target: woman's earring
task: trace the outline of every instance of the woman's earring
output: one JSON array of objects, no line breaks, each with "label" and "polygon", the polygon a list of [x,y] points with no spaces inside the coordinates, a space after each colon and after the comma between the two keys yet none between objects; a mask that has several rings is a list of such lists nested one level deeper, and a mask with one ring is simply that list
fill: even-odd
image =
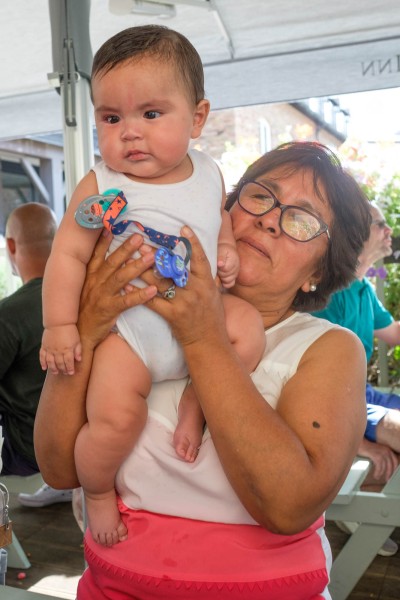
[{"label": "woman's earring", "polygon": [[311,292],[315,292],[317,289],[317,285],[313,283],[311,284],[310,285],[310,290]]}]

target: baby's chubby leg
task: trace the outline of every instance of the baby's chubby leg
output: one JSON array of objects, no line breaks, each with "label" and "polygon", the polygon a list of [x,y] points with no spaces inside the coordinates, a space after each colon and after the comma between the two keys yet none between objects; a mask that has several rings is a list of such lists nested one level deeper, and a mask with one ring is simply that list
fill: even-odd
[{"label": "baby's chubby leg", "polygon": [[[252,372],[260,361],[265,348],[265,335],[263,322],[260,313],[249,303],[228,293],[223,293],[223,299],[226,325],[229,338],[236,352],[248,371]],[[178,423],[173,440],[176,454],[188,462],[192,462],[196,459],[199,446],[202,438],[204,425],[204,418],[201,407],[197,399],[193,386],[189,384],[183,394],[179,405],[178,416]]]},{"label": "baby's chubby leg", "polygon": [[178,411],[178,424],[174,433],[173,440],[176,453],[183,459],[189,462],[194,462],[197,456],[199,447],[201,443],[205,421],[202,410],[194,391],[193,386],[189,383],[184,392],[180,401]]},{"label": "baby's chubby leg", "polygon": [[75,447],[75,458],[79,480],[84,490],[89,528],[95,541],[108,547],[126,538],[127,530],[121,519],[117,506],[114,482],[117,470],[136,442],[146,422],[147,416],[147,405],[146,400],[151,388],[151,377],[143,362],[123,339],[112,332],[96,350],[88,388],[86,405],[88,422],[82,428],[78,436]]}]

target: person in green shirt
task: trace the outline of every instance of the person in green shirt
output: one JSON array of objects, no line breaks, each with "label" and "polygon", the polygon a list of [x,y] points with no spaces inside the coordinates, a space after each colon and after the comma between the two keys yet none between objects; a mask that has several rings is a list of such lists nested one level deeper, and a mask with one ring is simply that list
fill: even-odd
[{"label": "person in green shirt", "polygon": [[[375,289],[367,277],[372,265],[377,261],[392,254],[392,231],[378,205],[372,201],[370,208],[372,219],[370,236],[359,258],[359,264],[355,279],[350,286],[333,294],[326,308],[313,314],[345,327],[356,333],[364,345],[367,361],[371,360],[375,336],[391,346],[400,344],[400,325],[386,309],[377,297]],[[373,467],[371,475],[368,481],[371,485],[370,489],[380,489],[390,478],[399,465],[400,443],[400,396],[392,393],[384,393],[367,383],[366,388],[367,416],[367,425],[364,437],[357,454],[371,460]],[[383,555],[393,555],[397,550],[397,545],[389,539],[379,553]]]}]

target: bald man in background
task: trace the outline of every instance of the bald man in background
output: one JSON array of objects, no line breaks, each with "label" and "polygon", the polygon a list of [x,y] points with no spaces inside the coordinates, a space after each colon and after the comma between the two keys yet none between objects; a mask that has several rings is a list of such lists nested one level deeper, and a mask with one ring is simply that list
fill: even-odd
[{"label": "bald man in background", "polygon": [[[39,350],[43,331],[42,318],[42,282],[45,268],[57,227],[55,215],[49,207],[36,203],[27,203],[14,209],[9,216],[6,226],[6,251],[14,275],[20,276],[23,285],[14,293],[0,301],[0,423],[4,440],[1,454],[2,462],[2,475],[30,475],[39,472],[35,457],[33,442],[33,427],[39,398],[46,374],[41,368],[39,360]],[[35,495],[20,494],[20,502],[29,506],[41,506],[71,499],[71,491],[55,490],[44,485]],[[28,502],[24,502],[24,496],[28,497]]]}]

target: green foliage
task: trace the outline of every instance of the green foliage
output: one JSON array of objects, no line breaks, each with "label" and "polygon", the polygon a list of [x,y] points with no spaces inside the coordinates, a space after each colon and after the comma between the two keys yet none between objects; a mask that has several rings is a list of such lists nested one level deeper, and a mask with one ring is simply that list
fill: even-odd
[{"label": "green foliage", "polygon": [[400,236],[400,219],[399,221],[400,213],[400,173],[396,173],[393,177],[383,188],[379,195],[378,201],[384,213],[388,223],[393,229],[392,237],[396,237]]},{"label": "green foliage", "polygon": [[[392,236],[396,237],[400,236],[400,225],[399,221],[400,211],[400,174],[395,174],[393,177],[382,189],[378,199],[379,204],[382,208],[383,212],[388,223],[393,230]],[[385,264],[387,272],[387,277],[385,281],[384,291],[385,299],[385,305],[397,321],[400,320],[400,263]]]},{"label": "green foliage", "polygon": [[[395,174],[391,180],[385,185],[380,195],[379,202],[388,223],[393,229],[393,237],[400,237],[400,225],[399,221],[400,211],[400,174]],[[387,276],[385,281],[384,290],[385,305],[396,320],[400,320],[400,263],[386,264]],[[396,386],[400,380],[400,345],[388,350],[388,364],[390,383]]]},{"label": "green foliage", "polygon": [[390,312],[396,320],[400,320],[400,264],[386,264],[385,268],[387,272],[387,276],[384,287],[385,306]]}]

